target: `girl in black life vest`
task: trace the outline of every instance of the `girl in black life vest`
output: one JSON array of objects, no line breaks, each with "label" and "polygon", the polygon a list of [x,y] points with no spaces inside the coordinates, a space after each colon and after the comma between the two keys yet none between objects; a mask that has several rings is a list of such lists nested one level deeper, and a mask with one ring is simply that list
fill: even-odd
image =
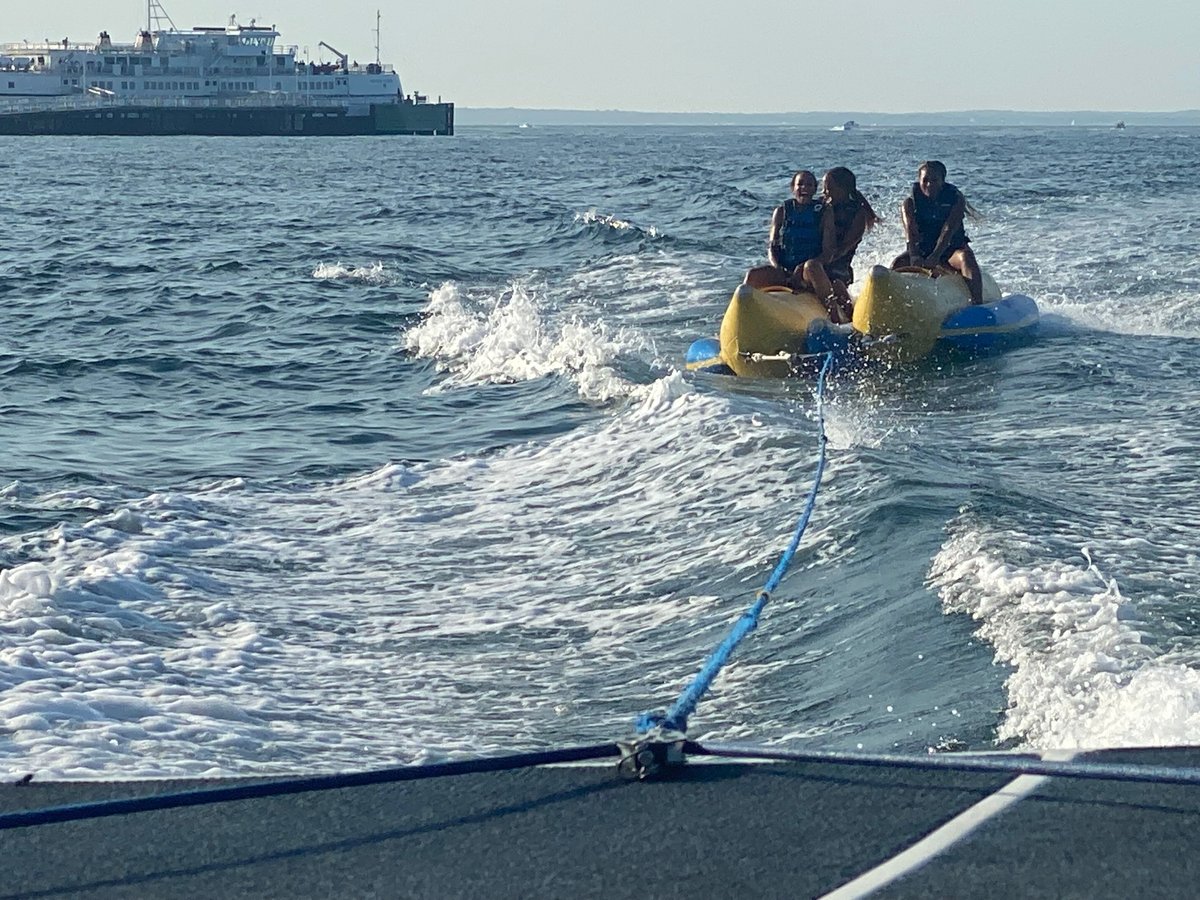
[{"label": "girl in black life vest", "polygon": [[907,241],[907,250],[893,261],[893,268],[912,266],[927,268],[947,266],[958,271],[967,281],[972,304],[981,304],[983,287],[981,272],[964,227],[964,215],[973,211],[962,192],[946,181],[946,166],[938,160],[923,162],[919,169],[917,182],[913,186],[911,196],[903,202],[902,215]]},{"label": "girl in black life vest", "polygon": [[843,165],[827,170],[823,180],[825,203],[825,215],[833,219],[832,239],[823,246],[820,258],[831,284],[843,321],[849,321],[852,314],[852,305],[847,287],[854,279],[851,263],[859,244],[867,231],[880,221],[868,200],[857,190],[856,175]]}]

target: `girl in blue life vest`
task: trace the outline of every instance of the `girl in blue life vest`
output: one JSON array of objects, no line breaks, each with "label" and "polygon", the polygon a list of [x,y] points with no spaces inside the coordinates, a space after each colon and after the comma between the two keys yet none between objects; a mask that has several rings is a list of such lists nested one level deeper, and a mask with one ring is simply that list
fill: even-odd
[{"label": "girl in blue life vest", "polygon": [[983,287],[981,272],[964,227],[964,216],[973,210],[960,190],[946,181],[946,166],[937,160],[923,162],[918,171],[918,180],[913,184],[911,196],[906,199],[901,208],[908,249],[893,261],[892,267],[914,266],[925,268],[947,266],[959,272],[967,280],[972,304],[981,304]]},{"label": "girl in blue life vest", "polygon": [[824,205],[817,197],[817,179],[811,171],[801,169],[792,178],[792,197],[774,210],[769,233],[768,252],[769,265],[752,268],[746,274],[744,283],[756,288],[783,286],[796,292],[811,291],[821,300],[835,322],[848,321],[833,295],[833,289],[820,258],[824,246],[833,243],[833,217],[824,215]]}]

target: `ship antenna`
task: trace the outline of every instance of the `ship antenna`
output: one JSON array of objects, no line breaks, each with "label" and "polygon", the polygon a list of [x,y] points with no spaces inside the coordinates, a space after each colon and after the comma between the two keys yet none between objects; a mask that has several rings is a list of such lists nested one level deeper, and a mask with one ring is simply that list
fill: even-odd
[{"label": "ship antenna", "polygon": [[380,45],[381,31],[380,23],[381,17],[380,11],[377,7],[377,23],[375,31],[376,37],[376,43],[375,47],[376,51],[376,64],[377,66],[381,65]]}]

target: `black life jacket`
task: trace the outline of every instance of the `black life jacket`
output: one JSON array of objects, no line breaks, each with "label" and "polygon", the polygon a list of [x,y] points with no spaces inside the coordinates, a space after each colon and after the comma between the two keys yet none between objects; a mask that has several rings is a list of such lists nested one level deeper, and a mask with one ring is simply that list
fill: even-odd
[{"label": "black life jacket", "polygon": [[[833,212],[835,237],[836,245],[841,246],[844,242],[846,236],[859,213],[864,207],[861,199],[848,198],[843,201],[831,204]],[[857,248],[856,246],[827,264],[827,269],[832,273],[850,273],[852,260]]]},{"label": "black life jacket", "polygon": [[[919,249],[922,256],[927,256],[931,254],[952,209],[961,195],[958,189],[951,183],[945,182],[937,197],[931,199],[922,193],[917,182],[912,185],[912,197],[914,204],[914,213],[919,236]],[[965,246],[970,241],[961,223],[946,245],[946,254]]]}]

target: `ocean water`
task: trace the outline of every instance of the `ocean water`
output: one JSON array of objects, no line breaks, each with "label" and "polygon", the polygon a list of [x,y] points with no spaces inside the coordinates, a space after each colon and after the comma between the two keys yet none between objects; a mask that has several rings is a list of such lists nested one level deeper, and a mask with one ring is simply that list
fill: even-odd
[{"label": "ocean water", "polygon": [[5,138],[0,164],[4,217],[0,261],[0,773],[79,778],[336,771],[619,739],[640,711],[668,707],[776,566],[811,486],[819,447],[813,381],[761,382],[682,373],[682,355],[695,337],[714,334],[732,288],[764,252],[767,221],[795,169],[849,165],[886,221],[859,248],[859,271],[901,250],[897,209],[922,159],[939,157],[985,219],[969,226],[979,258],[1005,289],[1033,295],[1044,313],[1037,340],[999,356],[935,360],[900,371],[836,375],[825,392],[829,462],[806,539],[762,619],[691,719],[691,737],[807,749],[888,751],[1200,744],[1200,253],[1200,129],[566,128],[468,128],[452,139]]}]

